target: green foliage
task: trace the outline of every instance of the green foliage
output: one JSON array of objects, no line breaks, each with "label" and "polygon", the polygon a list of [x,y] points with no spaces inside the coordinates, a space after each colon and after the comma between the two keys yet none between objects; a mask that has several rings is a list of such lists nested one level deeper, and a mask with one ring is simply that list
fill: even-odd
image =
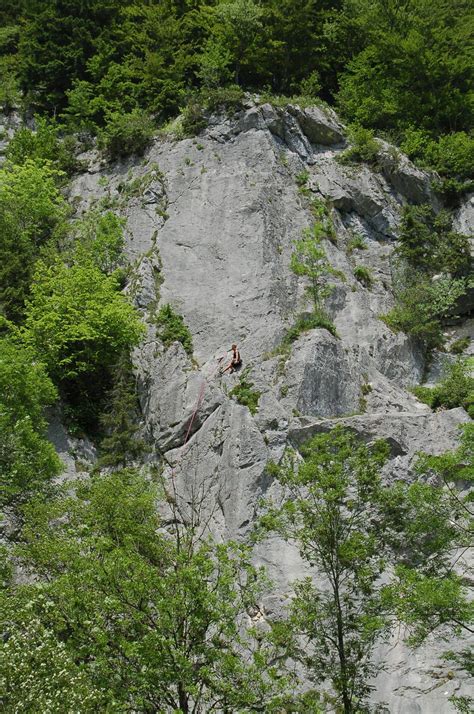
[{"label": "green foliage", "polygon": [[192,98],[187,104],[182,114],[181,125],[181,130],[184,136],[193,137],[191,136],[196,136],[206,127],[205,108],[198,98]]},{"label": "green foliage", "polygon": [[[472,125],[472,68],[469,33],[470,15],[467,2],[415,0],[408,5],[364,0],[295,3],[291,0],[236,0],[150,3],[143,0],[73,1],[66,7],[53,0],[28,0],[9,13],[0,36],[0,100],[8,110],[16,104],[21,88],[26,106],[60,117],[73,132],[94,133],[110,120],[141,111],[164,120],[184,109],[185,134],[197,133],[205,120],[205,99],[195,101],[196,92],[225,91],[233,85],[258,92],[262,100],[284,105],[295,101],[304,107],[315,103],[315,98],[337,103],[349,122],[366,129],[390,132],[414,146],[410,131],[423,133],[423,161],[439,168],[444,178],[461,186],[471,177],[467,169],[472,138],[468,133]],[[376,153],[369,148],[366,160],[372,161]]]},{"label": "green foliage", "polygon": [[254,384],[247,379],[247,371],[239,377],[239,383],[230,391],[229,396],[234,397],[238,403],[248,407],[253,416],[258,411],[258,403],[262,392],[253,389]]},{"label": "green foliage", "polygon": [[7,148],[6,158],[14,164],[23,165],[29,159],[42,166],[53,166],[58,171],[57,178],[61,180],[62,174],[70,176],[79,169],[79,165],[75,155],[76,147],[75,139],[71,136],[60,138],[57,126],[38,116],[35,119],[35,132],[23,126],[16,131]]},{"label": "green foliage", "polygon": [[[449,560],[441,571],[434,568],[428,573],[399,567],[396,574],[399,581],[394,583],[393,594],[397,609],[397,616],[410,627],[411,641],[416,645],[441,626],[448,625],[458,633],[462,631],[472,632],[471,626],[474,621],[474,606],[466,595],[465,584],[472,567],[465,563],[464,579],[454,574]],[[416,465],[417,472],[423,477],[435,477],[442,486],[435,491],[439,499],[431,501],[426,511],[426,519],[433,520],[442,511],[450,516],[452,529],[455,536],[458,553],[465,547],[469,547],[472,542],[473,517],[471,487],[474,480],[474,422],[462,425],[460,444],[457,449],[437,456],[421,454]],[[456,659],[458,664],[472,671],[472,658],[447,653],[447,657]]]},{"label": "green foliage", "polygon": [[437,140],[433,139],[428,132],[410,127],[404,133],[401,148],[406,153],[422,167],[434,170],[440,174],[442,181],[439,187],[444,195],[448,192],[458,194],[472,189],[473,185],[474,165],[474,137],[466,132],[454,132],[440,136]]},{"label": "green foliage", "polygon": [[61,464],[52,445],[45,438],[46,423],[44,416],[44,408],[55,401],[57,393],[43,366],[37,359],[33,351],[15,342],[7,337],[1,337],[0,345],[0,505],[16,505],[47,486],[50,480],[60,472]]},{"label": "green foliage", "polygon": [[328,330],[334,337],[338,336],[334,323],[324,311],[323,309],[315,309],[312,313],[302,313],[297,319],[295,323],[285,334],[283,341],[283,345],[289,345],[296,341],[301,334],[310,330],[320,328]]},{"label": "green foliage", "polygon": [[472,261],[470,250],[469,238],[452,230],[450,215],[445,211],[435,214],[431,206],[423,205],[421,206],[407,206],[403,209],[399,240],[396,249],[397,256],[415,270],[431,275],[442,273],[448,273],[455,278],[469,275],[472,269]]},{"label": "green foliage", "polygon": [[366,241],[363,236],[357,234],[352,236],[347,243],[347,252],[350,256],[355,250],[366,250],[368,246]]},{"label": "green foliage", "polygon": [[36,359],[35,353],[30,349],[7,336],[1,336],[0,341],[0,397],[2,405],[2,413],[8,415],[10,419],[19,420],[29,419],[34,430],[40,431],[46,427],[43,414],[45,406],[53,404],[57,396],[56,390],[46,372],[44,365]]},{"label": "green foliage", "polygon": [[462,354],[469,346],[471,341],[469,337],[465,336],[456,340],[450,345],[449,350],[452,354]]},{"label": "green foliage", "polygon": [[15,57],[0,57],[0,107],[3,112],[8,115],[17,107],[20,99],[20,92],[15,72],[16,66]]},{"label": "green foliage", "polygon": [[361,126],[352,126],[349,131],[349,139],[351,146],[338,156],[338,161],[344,164],[349,164],[361,162],[376,166],[380,149],[380,145],[375,138],[372,131]]},{"label": "green foliage", "polygon": [[145,444],[137,435],[139,428],[138,422],[140,411],[135,378],[133,374],[131,361],[128,355],[122,355],[113,371],[113,386],[106,398],[105,409],[101,415],[100,422],[104,435],[100,443],[100,452],[99,467],[111,466],[124,468],[139,458],[145,452]]},{"label": "green foliage", "polygon": [[65,94],[75,79],[85,79],[87,63],[101,39],[106,39],[114,22],[118,20],[121,7],[124,3],[119,1],[105,3],[94,0],[83,3],[74,0],[65,7],[55,2],[40,2],[34,0],[23,5],[23,22],[19,48],[19,66],[18,70],[20,84],[33,104],[52,112],[63,107],[65,102]]},{"label": "green foliage", "polygon": [[462,578],[453,575],[449,578],[425,575],[400,565],[396,571],[397,580],[394,586],[394,590],[398,606],[398,617],[412,630],[411,643],[417,644],[438,627],[458,621],[464,622],[467,630],[474,619],[473,608],[467,602]]},{"label": "green foliage", "polygon": [[297,174],[295,178],[296,182],[299,187],[305,187],[309,178],[309,172],[305,169],[298,174]]},{"label": "green foliage", "polygon": [[[219,545],[204,537],[198,510],[176,494],[169,502],[174,518],[166,530],[157,515],[156,503],[159,493],[147,478],[128,470],[75,483],[73,497],[69,489],[49,502],[33,502],[27,509],[20,559],[44,580],[13,589],[14,605],[6,617],[15,657],[21,641],[33,643],[31,652],[26,653],[16,678],[6,680],[6,694],[14,702],[19,695],[11,688],[28,675],[40,702],[51,692],[57,697],[65,689],[66,702],[75,693],[67,688],[67,675],[72,676],[79,693],[86,693],[86,704],[105,711],[208,711],[219,706],[230,711],[254,711],[264,705],[266,711],[277,711],[285,681],[270,660],[277,650],[244,626],[263,589],[262,574],[251,565],[248,547],[231,543]],[[34,652],[42,662],[51,650],[52,662],[46,673],[35,665]],[[24,631],[25,609],[33,630]],[[183,526],[181,507],[186,507],[188,527]],[[54,642],[63,643],[54,653]],[[56,666],[64,660],[63,672]]]},{"label": "green foliage", "polygon": [[73,259],[82,256],[84,260],[90,259],[100,271],[106,274],[110,274],[118,268],[123,247],[123,234],[124,220],[111,212],[101,213],[96,210],[91,210],[83,217],[74,223],[73,230],[74,243],[73,248]]},{"label": "green foliage", "polygon": [[361,265],[357,265],[354,269],[354,277],[366,287],[369,289],[373,286],[374,280],[372,271],[369,267]]},{"label": "green foliage", "polygon": [[22,165],[7,164],[0,172],[0,309],[8,319],[19,320],[23,314],[25,300],[28,294],[35,262],[41,247],[54,237],[64,233],[67,206],[57,187],[57,182],[61,175],[48,165],[41,165],[27,158]]},{"label": "green foliage", "polygon": [[381,317],[392,330],[396,331],[401,330],[423,341],[428,349],[442,346],[444,339],[442,331],[442,321],[449,315],[453,314],[458,299],[465,293],[466,285],[464,280],[456,280],[446,277],[436,280],[418,279],[413,275],[407,286],[402,288],[397,295],[397,304],[389,313]]},{"label": "green foliage", "polygon": [[306,77],[301,81],[300,86],[300,91],[302,96],[305,96],[317,98],[322,89],[321,78],[318,70],[314,70]]},{"label": "green foliage", "polygon": [[69,267],[58,258],[50,266],[40,260],[37,265],[25,322],[25,338],[33,345],[55,379],[60,383],[66,380],[77,378],[81,374],[93,374],[99,372],[102,367],[112,365],[121,351],[135,344],[144,332],[134,310],[123,295],[118,292],[118,282],[114,274],[107,276],[91,261],[81,257],[76,263]]},{"label": "green foliage", "polygon": [[27,343],[32,345],[74,410],[78,422],[85,429],[95,428],[103,397],[110,383],[110,374],[120,354],[136,344],[143,334],[144,329],[134,308],[119,291],[119,278],[116,272],[107,277],[97,266],[92,257],[80,253],[75,262],[68,266],[58,257],[49,264],[41,260],[37,263],[30,299],[27,305],[24,336]]},{"label": "green foliage", "polygon": [[104,150],[108,157],[113,160],[135,154],[142,155],[152,140],[154,131],[154,124],[151,118],[141,110],[135,109],[129,113],[114,112],[109,114],[105,126],[99,133],[99,147]]},{"label": "green foliage", "polygon": [[183,317],[175,312],[170,304],[165,304],[160,310],[156,318],[156,323],[158,330],[158,335],[165,347],[169,347],[173,342],[177,341],[181,343],[187,354],[191,356],[193,351],[192,338],[189,328],[185,325]]},{"label": "green foliage", "polygon": [[324,300],[332,292],[332,286],[326,282],[329,275],[341,275],[338,271],[333,268],[329,262],[321,242],[324,237],[328,237],[331,228],[324,223],[316,223],[312,229],[305,229],[302,238],[294,242],[294,250],[291,257],[290,266],[295,275],[307,277],[309,284],[305,289],[313,302],[316,311],[321,308]]},{"label": "green foliage", "polygon": [[[95,688],[77,663],[65,644],[37,618],[32,619],[30,609],[24,605],[19,612],[12,609],[19,604],[13,599],[7,612],[11,619],[8,623],[8,636],[0,651],[0,688],[2,692],[2,704],[6,711],[19,711],[23,710],[38,711],[79,711],[90,714],[102,709],[106,700],[105,693]],[[15,629],[11,627],[11,621],[15,621]]]},{"label": "green foliage", "polygon": [[[391,565],[396,568],[404,567],[410,574],[438,577],[445,591],[460,584],[450,572],[450,554],[457,545],[457,533],[451,522],[453,511],[443,489],[417,483],[409,486],[401,481],[388,489],[382,485],[380,471],[388,456],[388,445],[380,440],[368,447],[349,431],[338,426],[329,433],[317,435],[300,448],[302,461],[289,452],[281,466],[270,467],[271,474],[279,479],[284,489],[283,507],[269,508],[262,521],[263,530],[276,530],[286,538],[297,543],[301,555],[324,586],[317,586],[312,576],[297,582],[289,616],[287,639],[290,655],[304,664],[312,681],[317,684],[328,678],[332,683],[335,705],[347,714],[363,709],[371,687],[369,681],[378,669],[371,656],[375,647],[390,631],[399,607],[396,586],[381,584],[380,575]],[[448,622],[453,611],[445,610],[442,615]],[[462,588],[457,591],[461,602]]]},{"label": "green foliage", "polygon": [[458,301],[466,292],[470,285],[470,277],[472,270],[472,258],[470,254],[469,239],[465,236],[451,230],[451,217],[443,211],[436,215],[429,206],[411,206],[405,208],[402,217],[399,242],[396,248],[398,262],[396,266],[395,285],[396,307],[383,318],[392,329],[402,330],[423,340],[428,348],[437,347],[443,345],[442,324],[444,319],[455,312]]},{"label": "green foliage", "polygon": [[426,387],[415,387],[412,391],[419,399],[429,405],[432,409],[445,408],[449,409],[463,406],[473,419],[474,417],[474,378],[470,367],[466,360],[460,359],[459,360],[445,367],[443,377],[439,384],[432,388]]},{"label": "green foliage", "polygon": [[234,114],[237,110],[241,108],[244,100],[244,92],[240,87],[233,85],[226,87],[210,87],[194,93],[189,99],[182,113],[181,129],[185,136],[196,136],[206,126],[208,116],[215,112],[224,112],[230,116]]},{"label": "green foliage", "polygon": [[386,130],[412,126],[429,131],[444,133],[469,129],[472,125],[471,83],[472,71],[467,28],[470,22],[470,9],[463,0],[438,0],[434,3],[420,0],[407,4],[360,0],[350,4],[349,27],[355,37],[357,49],[342,75],[338,97],[340,107],[351,120],[367,127]]},{"label": "green foliage", "polygon": [[227,83],[232,80],[236,85],[240,84],[242,71],[252,62],[256,42],[262,27],[261,19],[263,12],[262,8],[252,0],[229,0],[217,4],[214,8],[208,6],[204,12],[209,13],[210,33],[199,59],[199,69],[198,73],[205,86],[214,86]]}]

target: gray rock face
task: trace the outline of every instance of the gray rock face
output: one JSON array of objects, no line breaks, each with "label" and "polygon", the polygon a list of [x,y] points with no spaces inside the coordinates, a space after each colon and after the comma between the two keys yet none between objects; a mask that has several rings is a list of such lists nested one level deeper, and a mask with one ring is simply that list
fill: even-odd
[{"label": "gray rock face", "polygon": [[289,392],[294,398],[298,412],[305,415],[334,417],[356,411],[359,407],[360,387],[360,375],[356,365],[348,356],[341,342],[324,330],[315,330],[299,338],[287,367]]},{"label": "gray rock face", "polygon": [[462,203],[455,217],[454,228],[461,233],[470,236],[472,240],[474,232],[474,194],[469,194]]},{"label": "gray rock face", "polygon": [[[157,140],[140,166],[130,161],[110,169],[96,164],[74,182],[71,193],[79,213],[102,199],[127,218],[127,254],[134,271],[128,289],[149,327],[147,337],[134,353],[145,434],[152,448],[150,459],[164,466],[166,477],[191,499],[198,498],[217,538],[245,538],[258,515],[260,498],[277,493],[278,487],[265,472],[267,461],[281,459],[287,444],[296,447],[316,432],[329,430],[340,422],[367,440],[387,438],[392,456],[384,471],[385,479],[413,478],[413,463],[418,450],[440,453],[456,445],[460,426],[469,419],[463,409],[433,413],[406,389],[422,380],[425,367],[421,349],[403,334],[393,334],[379,318],[392,307],[390,258],[404,202],[432,201],[428,176],[414,168],[404,156],[395,161],[389,150],[380,173],[363,166],[344,167],[335,160],[344,146],[343,126],[331,111],[290,106],[287,110],[251,104],[233,118],[214,116],[198,139]],[[447,714],[454,711],[445,691],[467,694],[470,684],[455,673],[444,688],[431,680],[435,659],[438,682],[447,681],[449,667],[439,656],[449,646],[438,642],[415,653],[401,643],[382,653],[388,669],[376,682],[375,700],[387,702],[390,713]],[[301,313],[309,309],[303,278],[297,278],[289,268],[293,243],[314,220],[309,207],[311,198],[327,199],[336,236],[324,245],[332,265],[340,271],[326,305],[339,337],[319,328],[301,335],[288,349],[281,347],[282,338]],[[257,547],[254,558],[268,567],[277,589],[264,602],[267,613],[276,612],[290,595],[292,581],[307,573],[294,547],[275,537]],[[152,318],[163,303],[171,303],[192,332],[194,353],[192,361],[177,342],[165,351],[157,338]],[[260,395],[258,411],[254,415],[229,394],[243,376]],[[219,375],[232,342],[237,342],[244,362],[240,373]],[[360,264],[371,269],[374,280],[370,290],[355,278],[354,271]],[[297,190],[296,175],[308,170],[310,198]],[[355,234],[363,238],[367,249],[347,249]],[[457,220],[467,226],[470,207],[463,207]]]},{"label": "gray rock face", "polygon": [[411,203],[428,203],[438,205],[427,179],[426,173],[416,168],[405,155],[396,150],[385,142],[380,142],[382,146],[378,161],[383,175],[397,192],[408,199]]},{"label": "gray rock face", "polygon": [[313,144],[329,145],[345,143],[343,128],[335,112],[328,108],[312,107],[301,109],[297,106],[289,105],[288,110],[298,121],[302,131],[309,141]]}]

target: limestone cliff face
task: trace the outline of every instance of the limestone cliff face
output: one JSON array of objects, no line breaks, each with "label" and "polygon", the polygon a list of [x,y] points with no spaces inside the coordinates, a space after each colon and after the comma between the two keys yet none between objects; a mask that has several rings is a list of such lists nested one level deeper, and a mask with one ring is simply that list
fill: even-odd
[{"label": "limestone cliff face", "polygon": [[[244,538],[257,516],[260,498],[274,494],[277,486],[264,474],[267,461],[279,459],[288,444],[296,446],[307,437],[341,422],[367,439],[387,437],[392,450],[385,477],[409,477],[417,450],[439,453],[455,445],[459,425],[469,420],[463,409],[433,413],[406,390],[421,380],[425,367],[419,348],[404,334],[393,334],[378,317],[392,307],[390,259],[404,202],[436,202],[425,174],[384,146],[381,170],[375,172],[365,166],[344,167],[335,159],[346,146],[338,117],[326,110],[249,105],[234,117],[215,116],[197,139],[155,141],[144,160],[108,167],[95,163],[72,183],[71,199],[80,213],[98,201],[118,208],[127,219],[127,252],[134,274],[128,289],[148,326],[148,337],[133,354],[143,413],[143,431],[152,446],[151,459],[169,470],[172,463],[183,490],[203,493],[215,535],[224,538]],[[329,200],[337,239],[324,245],[331,264],[342,273],[326,306],[340,337],[318,328],[301,335],[287,355],[271,355],[297,316],[309,307],[304,292],[304,280],[296,277],[289,268],[293,242],[313,220],[306,197],[299,193],[295,176],[306,170],[311,196]],[[468,681],[453,675],[438,656],[447,646],[430,642],[415,654],[406,650],[399,633],[378,655],[387,661],[387,671],[377,679],[376,700],[385,701],[393,714],[442,714],[455,711],[448,701],[450,694],[468,694]],[[264,604],[267,614],[281,607],[290,592],[291,581],[305,572],[295,550],[275,537],[257,549],[256,558],[267,566],[277,588]],[[177,342],[166,351],[157,338],[153,319],[160,305],[169,302],[184,318],[193,336],[194,356],[191,360]],[[239,374],[218,376],[218,369],[232,342],[238,342],[248,379],[261,394],[256,415],[228,395],[239,379]],[[374,285],[368,290],[353,276],[356,264],[372,268]],[[468,202],[458,217],[464,231],[472,230],[472,207]],[[368,249],[350,251],[347,246],[355,234],[363,236]],[[200,393],[202,397],[185,449],[181,448]]]}]

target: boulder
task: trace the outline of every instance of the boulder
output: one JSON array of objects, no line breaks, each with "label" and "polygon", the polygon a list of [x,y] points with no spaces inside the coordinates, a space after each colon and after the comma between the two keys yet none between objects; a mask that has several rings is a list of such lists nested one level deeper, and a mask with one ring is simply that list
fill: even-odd
[{"label": "boulder", "polygon": [[314,106],[302,109],[296,105],[288,105],[288,112],[296,118],[303,132],[311,143],[317,145],[325,145],[330,146],[336,144],[340,144],[345,142],[343,127],[334,111],[327,107]]}]

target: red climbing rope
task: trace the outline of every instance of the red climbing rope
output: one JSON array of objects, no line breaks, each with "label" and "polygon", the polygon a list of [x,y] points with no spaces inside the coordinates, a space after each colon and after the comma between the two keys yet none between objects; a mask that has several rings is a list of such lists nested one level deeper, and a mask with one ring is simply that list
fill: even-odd
[{"label": "red climbing rope", "polygon": [[[192,427],[198,411],[200,407],[203,400],[207,385],[207,381],[204,379],[201,385],[196,404],[194,409],[186,432],[185,439],[182,446],[182,450],[177,462],[172,466],[172,476],[174,476],[174,472],[180,463],[184,455],[184,450],[190,436]],[[217,368],[211,376],[211,378],[214,377],[218,370],[223,357],[218,360]]]}]

